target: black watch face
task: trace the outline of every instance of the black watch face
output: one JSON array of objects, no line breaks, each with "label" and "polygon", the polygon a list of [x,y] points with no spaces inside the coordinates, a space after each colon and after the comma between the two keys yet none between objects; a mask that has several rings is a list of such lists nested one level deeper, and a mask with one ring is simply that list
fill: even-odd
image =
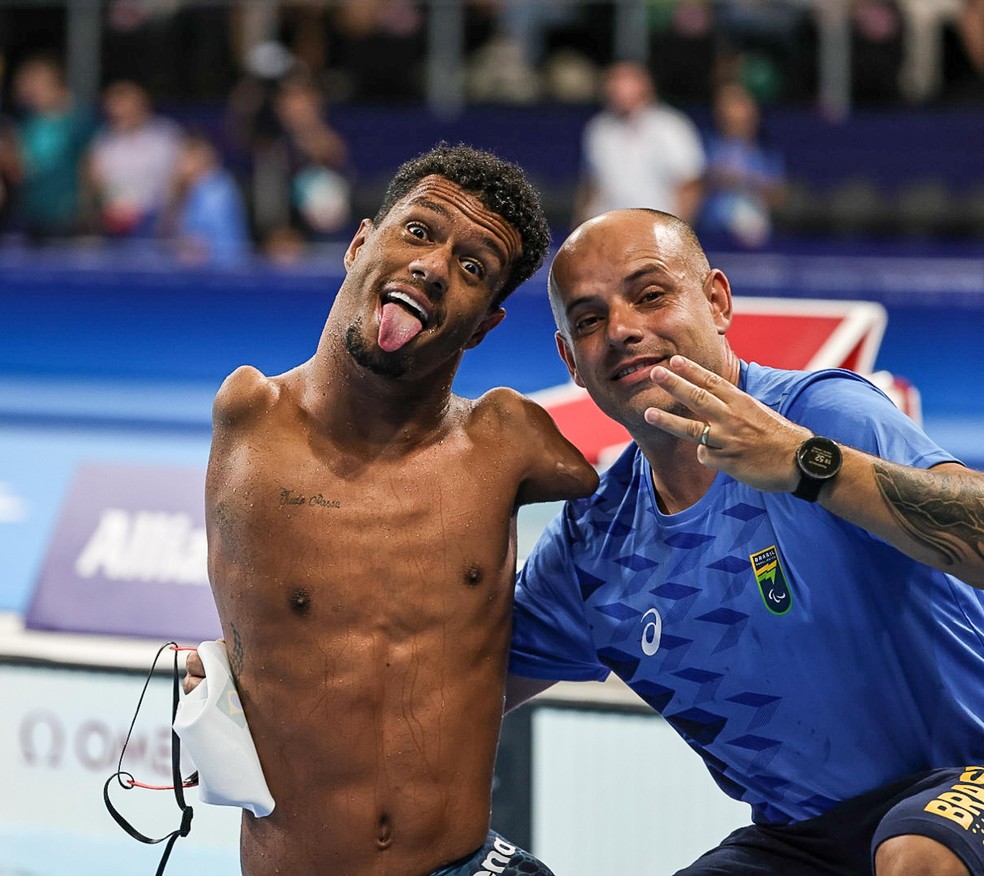
[{"label": "black watch face", "polygon": [[833,476],[839,469],[841,461],[841,455],[838,446],[827,439],[812,438],[805,442],[801,447],[799,454],[799,460],[802,470],[811,477],[823,479]]}]

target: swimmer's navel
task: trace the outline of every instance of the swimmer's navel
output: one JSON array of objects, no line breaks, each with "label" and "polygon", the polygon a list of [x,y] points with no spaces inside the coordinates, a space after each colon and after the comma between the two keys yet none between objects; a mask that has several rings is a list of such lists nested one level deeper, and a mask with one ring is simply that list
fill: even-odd
[{"label": "swimmer's navel", "polygon": [[391,823],[389,817],[386,813],[381,813],[379,818],[376,842],[378,848],[382,850],[387,848],[391,845],[393,840]]},{"label": "swimmer's navel", "polygon": [[300,615],[305,615],[310,611],[311,600],[309,592],[304,588],[293,588],[288,597],[288,603],[292,611]]}]

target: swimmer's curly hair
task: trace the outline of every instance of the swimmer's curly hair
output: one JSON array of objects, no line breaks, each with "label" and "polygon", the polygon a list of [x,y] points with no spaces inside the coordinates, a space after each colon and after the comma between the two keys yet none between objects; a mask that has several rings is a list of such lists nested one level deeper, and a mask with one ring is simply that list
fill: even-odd
[{"label": "swimmer's curly hair", "polygon": [[390,182],[373,223],[380,224],[391,209],[425,177],[432,175],[442,176],[478,198],[485,207],[502,217],[520,233],[523,251],[513,265],[495,303],[499,304],[521,284],[536,272],[543,262],[550,240],[549,228],[539,195],[519,165],[500,158],[492,153],[461,144],[452,146],[442,142],[430,150],[402,164]]}]

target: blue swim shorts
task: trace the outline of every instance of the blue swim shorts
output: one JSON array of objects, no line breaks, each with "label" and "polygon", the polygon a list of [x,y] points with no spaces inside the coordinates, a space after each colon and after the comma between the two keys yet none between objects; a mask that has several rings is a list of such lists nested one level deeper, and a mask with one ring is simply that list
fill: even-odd
[{"label": "blue swim shorts", "polygon": [[473,854],[452,863],[433,872],[430,876],[554,876],[551,870],[529,853],[510,843],[497,833],[490,830],[485,843]]}]

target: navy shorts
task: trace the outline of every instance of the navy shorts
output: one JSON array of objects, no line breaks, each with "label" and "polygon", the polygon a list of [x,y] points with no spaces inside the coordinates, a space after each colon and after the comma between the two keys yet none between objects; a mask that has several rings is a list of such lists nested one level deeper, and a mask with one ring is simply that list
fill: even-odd
[{"label": "navy shorts", "polygon": [[915,774],[843,802],[825,814],[788,826],[751,825],[733,832],[717,847],[675,876],[718,876],[738,874],[745,876],[871,876],[875,851],[881,842],[897,835],[914,834],[930,837],[954,852],[974,876],[984,876],[984,766],[970,766],[963,768],[939,770]]},{"label": "navy shorts", "polygon": [[452,863],[433,872],[430,876],[554,876],[553,872],[529,853],[510,843],[497,833],[490,830],[485,843],[473,854]]}]

